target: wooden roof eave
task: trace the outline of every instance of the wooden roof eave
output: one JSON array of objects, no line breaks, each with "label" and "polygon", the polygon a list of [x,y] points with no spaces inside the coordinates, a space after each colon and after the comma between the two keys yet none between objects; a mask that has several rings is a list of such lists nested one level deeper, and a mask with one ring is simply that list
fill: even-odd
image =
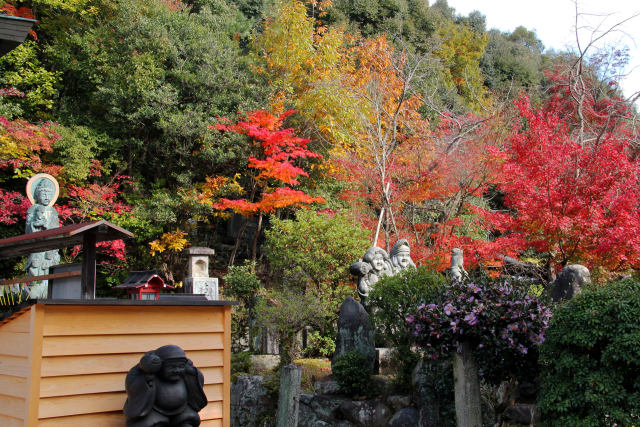
[{"label": "wooden roof eave", "polygon": [[87,223],[82,223],[10,237],[11,238],[0,239],[0,259],[30,254],[34,252],[39,252],[78,245],[82,245],[86,236],[89,235],[95,236],[95,242],[107,241],[130,238],[134,236],[131,232],[112,224],[105,220],[100,220]]}]

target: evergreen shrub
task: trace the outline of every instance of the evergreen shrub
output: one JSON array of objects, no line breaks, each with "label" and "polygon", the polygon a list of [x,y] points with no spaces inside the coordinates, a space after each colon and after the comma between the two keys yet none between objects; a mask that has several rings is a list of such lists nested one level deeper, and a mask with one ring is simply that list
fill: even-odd
[{"label": "evergreen shrub", "polygon": [[546,340],[540,350],[541,376],[541,392],[538,399],[538,403],[549,426],[581,426],[638,425],[640,410],[640,283],[636,280],[627,280],[608,284],[602,287],[586,290],[556,310],[546,333]]},{"label": "evergreen shrub", "polygon": [[366,395],[370,385],[371,375],[372,374],[366,357],[356,350],[353,350],[338,357],[332,366],[332,374],[338,385],[340,391],[348,395],[354,396],[356,395],[361,396]]}]

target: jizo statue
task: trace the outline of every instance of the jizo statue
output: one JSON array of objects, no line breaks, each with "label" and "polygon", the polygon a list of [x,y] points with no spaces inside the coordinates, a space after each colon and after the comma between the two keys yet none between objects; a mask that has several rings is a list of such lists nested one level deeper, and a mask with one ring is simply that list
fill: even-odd
[{"label": "jizo statue", "polygon": [[199,411],[206,406],[208,402],[203,389],[204,379],[203,375],[186,356],[184,352],[180,347],[173,345],[165,345],[153,351],[148,352],[141,358],[140,362],[129,371],[125,380],[125,386],[127,397],[124,407],[127,427],[196,427],[200,425]]}]

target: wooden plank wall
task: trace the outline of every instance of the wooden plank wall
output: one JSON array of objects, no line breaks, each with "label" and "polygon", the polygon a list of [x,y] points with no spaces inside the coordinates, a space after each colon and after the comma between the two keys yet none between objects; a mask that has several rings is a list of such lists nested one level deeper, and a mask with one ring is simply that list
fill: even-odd
[{"label": "wooden plank wall", "polygon": [[28,379],[30,371],[30,357],[32,344],[31,327],[31,311],[32,307],[7,320],[0,328],[0,426],[7,427],[27,426],[27,402],[29,394]]},{"label": "wooden plank wall", "polygon": [[205,390],[209,403],[200,413],[203,427],[229,426],[229,390],[230,348],[225,348],[225,342],[229,343],[230,319],[230,306],[85,306],[45,305],[40,388],[40,399],[38,407],[39,426],[110,427],[124,427],[122,409],[126,398],[124,383],[126,374],[140,359],[145,352],[167,344],[179,345],[204,375]]}]

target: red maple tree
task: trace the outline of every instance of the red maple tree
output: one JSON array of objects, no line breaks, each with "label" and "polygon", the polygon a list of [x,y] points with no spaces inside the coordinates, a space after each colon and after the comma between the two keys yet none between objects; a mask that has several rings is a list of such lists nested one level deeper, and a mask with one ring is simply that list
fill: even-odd
[{"label": "red maple tree", "polygon": [[[632,158],[628,140],[623,129],[619,128],[614,132],[608,130],[597,138],[579,143],[571,137],[568,121],[571,117],[563,110],[563,118],[548,105],[542,109],[534,109],[526,96],[516,103],[521,121],[513,133],[506,149],[496,149],[495,154],[503,158],[502,181],[498,186],[505,194],[505,204],[512,211],[487,215],[496,229],[504,234],[492,244],[524,249],[528,246],[549,254],[552,262],[561,266],[571,262],[579,262],[591,266],[601,266],[613,272],[631,267],[637,268],[640,260],[640,186],[640,169],[637,161]],[[555,106],[562,105],[553,99]]]},{"label": "red maple tree", "polygon": [[[309,139],[297,137],[292,128],[283,128],[283,121],[295,111],[289,110],[278,116],[263,110],[248,112],[246,120],[241,120],[234,124],[229,124],[227,119],[222,118],[219,123],[209,127],[224,132],[232,132],[249,136],[253,153],[248,157],[248,197],[234,200],[223,198],[212,204],[213,209],[229,210],[247,217],[258,215],[258,229],[253,244],[252,257],[256,256],[257,237],[261,229],[262,215],[281,208],[307,206],[313,203],[325,203],[323,197],[314,197],[291,187],[299,184],[299,177],[308,177],[308,173],[295,163],[300,159],[320,158],[323,156],[308,149]],[[232,265],[239,240],[231,256],[230,264]]]}]

